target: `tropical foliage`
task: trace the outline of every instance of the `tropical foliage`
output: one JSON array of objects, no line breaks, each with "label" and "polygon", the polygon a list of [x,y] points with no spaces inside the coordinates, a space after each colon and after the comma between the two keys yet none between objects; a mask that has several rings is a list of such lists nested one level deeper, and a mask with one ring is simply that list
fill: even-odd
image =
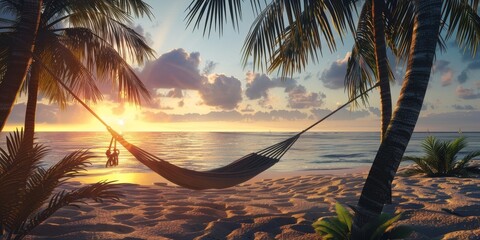
[{"label": "tropical foliage", "polygon": [[467,153],[463,158],[457,159],[459,154],[467,145],[466,137],[459,137],[451,141],[441,141],[433,136],[429,136],[421,143],[425,153],[424,157],[406,156],[402,160],[410,160],[415,162],[416,168],[410,171],[413,173],[423,173],[430,177],[457,176],[467,176],[471,171],[480,170],[478,166],[469,166],[469,164],[473,158],[480,156],[480,151],[475,151]]},{"label": "tropical foliage", "polygon": [[[371,219],[380,214],[384,204],[389,201],[391,193],[391,183],[395,175],[419,116],[427,88],[437,46],[442,18],[442,0],[420,1],[397,0],[387,2],[396,6],[392,8],[385,7],[396,11],[386,11],[382,14],[386,18],[391,17],[394,28],[385,27],[387,33],[389,28],[396,30],[388,45],[395,46],[394,52],[408,60],[407,69],[399,99],[389,124],[387,132],[378,151],[358,203],[352,231],[352,239],[363,239],[358,230]],[[254,9],[263,9],[257,11],[258,16],[251,28],[244,45],[244,59],[252,57],[255,67],[267,66],[268,71],[278,70],[283,76],[303,70],[310,60],[318,58],[324,41],[331,51],[336,48],[333,35],[334,30],[342,40],[346,30],[352,27],[352,9],[357,1],[335,1],[331,0],[311,1],[273,0],[269,2],[251,0],[251,4]],[[221,29],[229,13],[234,27],[241,16],[241,1],[197,0],[192,2],[187,20],[189,24],[195,22],[195,27],[199,27],[205,18],[204,32],[212,30],[212,25]],[[478,0],[464,1],[456,6],[467,6],[477,10]],[[446,16],[466,16],[456,7],[456,11],[448,12]],[[458,32],[475,33],[480,28],[472,27]],[[469,19],[463,19],[463,26],[473,26]],[[385,57],[379,61],[386,61]],[[459,25],[453,24],[453,28]],[[471,34],[466,35],[474,38]]]},{"label": "tropical foliage", "polygon": [[[335,205],[337,217],[321,218],[312,224],[316,232],[324,239],[332,239],[339,240],[350,239],[352,228],[353,215],[345,207],[338,203]],[[361,230],[362,234],[365,238],[364,239],[374,240],[387,239],[403,239],[408,237],[412,233],[412,229],[410,227],[393,225],[401,218],[402,214],[392,215],[383,212],[377,219],[372,222],[365,225]]]},{"label": "tropical foliage", "polygon": [[39,144],[26,148],[23,131],[16,131],[6,136],[6,148],[0,148],[0,239],[21,239],[33,229],[44,221],[62,207],[71,206],[77,207],[87,199],[91,199],[98,202],[105,200],[118,200],[119,192],[115,191],[115,186],[111,182],[103,181],[72,190],[61,190],[61,186],[68,180],[77,176],[81,176],[93,155],[87,151],[75,151],[69,154],[48,169],[43,168],[42,158],[46,156],[47,148]]},{"label": "tropical foliage", "polygon": [[[152,16],[149,5],[141,1],[126,1],[122,0],[106,1],[74,1],[52,0],[43,2],[39,26],[35,39],[33,56],[34,60],[30,72],[27,76],[28,93],[30,98],[28,111],[34,110],[36,104],[38,91],[51,101],[59,103],[61,107],[65,107],[70,97],[57,81],[61,80],[78,95],[93,102],[102,99],[95,80],[104,83],[110,83],[118,88],[118,96],[134,103],[140,103],[141,98],[149,99],[148,91],[129,65],[127,60],[141,64],[146,60],[153,57],[153,50],[146,44],[146,40],[133,29],[132,17]],[[14,41],[10,41],[14,35],[19,24],[17,18],[0,19],[4,26],[0,35],[0,42],[5,43],[0,46],[0,65],[5,66],[10,61],[8,55]],[[21,14],[22,5],[11,1],[0,1],[10,15],[17,16]],[[27,124],[33,121],[26,121],[26,132],[31,135],[33,127]],[[26,116],[34,119],[35,115],[34,111]],[[3,67],[0,71],[0,76],[8,69]]]},{"label": "tropical foliage", "polygon": [[[12,10],[11,5],[13,4],[21,8],[16,17],[20,22],[15,26],[16,30],[6,42],[5,39],[0,40],[0,60],[9,59],[5,62],[0,62],[0,130],[1,132],[12,109],[19,90],[26,76],[32,60],[32,53],[34,49],[34,44],[39,24],[41,11],[42,0],[22,0],[16,1],[0,0],[0,7],[2,16],[7,15]],[[12,26],[4,27],[6,20],[0,17],[0,35],[4,35],[3,31],[12,29]],[[5,44],[11,47],[6,54]]]}]

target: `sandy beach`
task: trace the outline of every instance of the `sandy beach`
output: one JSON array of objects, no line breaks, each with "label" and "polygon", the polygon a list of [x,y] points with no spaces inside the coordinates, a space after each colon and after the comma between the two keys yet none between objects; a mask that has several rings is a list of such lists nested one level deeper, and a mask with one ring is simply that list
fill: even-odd
[{"label": "sandy beach", "polygon": [[[61,210],[33,232],[32,239],[319,239],[310,225],[320,217],[333,215],[334,202],[356,205],[367,172],[341,174],[339,170],[332,173],[313,174],[270,179],[256,179],[236,187],[222,190],[195,191],[160,183],[153,185],[121,184],[120,188],[125,196],[118,202],[92,203],[76,208],[70,207]],[[404,219],[399,222],[413,227],[416,231],[411,239],[441,238],[446,239],[480,239],[480,178],[431,178],[398,176],[394,182],[393,204],[385,206],[386,212],[400,211],[404,212]],[[81,185],[77,182],[69,182],[67,187]]]}]

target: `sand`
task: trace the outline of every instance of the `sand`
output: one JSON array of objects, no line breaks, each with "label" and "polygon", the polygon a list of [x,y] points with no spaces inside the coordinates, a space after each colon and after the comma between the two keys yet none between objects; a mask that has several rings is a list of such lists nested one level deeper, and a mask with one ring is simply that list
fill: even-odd
[{"label": "sand", "polygon": [[[320,217],[333,216],[334,202],[355,205],[358,199],[366,176],[365,172],[343,174],[339,171],[334,173],[303,174],[299,176],[277,177],[270,179],[256,179],[233,188],[221,190],[194,191],[161,183],[154,185],[121,184],[120,188],[124,195],[120,202],[90,203],[79,208],[68,207],[59,211],[45,223],[35,229],[30,238],[39,239],[271,239],[319,239],[310,225]],[[404,211],[404,219],[399,223],[411,226],[416,230],[411,239],[441,238],[446,239],[480,239],[480,178],[431,178],[398,176],[394,182],[393,204],[385,206],[386,212]],[[69,182],[67,187],[82,185],[76,182]]]}]

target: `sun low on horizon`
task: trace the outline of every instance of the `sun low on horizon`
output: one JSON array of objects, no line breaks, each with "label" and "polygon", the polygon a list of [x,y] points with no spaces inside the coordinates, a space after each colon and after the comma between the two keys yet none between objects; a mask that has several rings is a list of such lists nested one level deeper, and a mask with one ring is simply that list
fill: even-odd
[{"label": "sun low on horizon", "polygon": [[[353,40],[349,37],[332,53],[325,51],[317,62],[310,62],[303,71],[283,79],[275,72],[268,74],[260,69],[254,72],[250,61],[245,66],[242,57],[242,46],[254,16],[251,12],[245,12],[238,28],[234,30],[228,22],[222,35],[203,36],[202,30],[186,26],[185,11],[191,1],[176,1],[167,3],[163,1],[146,1],[152,8],[155,18],[134,19],[131,28],[144,37],[155,52],[155,56],[142,65],[131,65],[151,96],[149,101],[143,100],[140,107],[117,99],[116,89],[111,87],[100,87],[105,97],[96,104],[88,104],[108,124],[123,131],[266,131],[300,131],[337,108],[349,99],[344,87],[344,78]],[[435,62],[429,87],[416,131],[480,131],[477,123],[480,118],[480,80],[476,78],[480,72],[478,54],[472,58],[452,43],[445,53],[439,53]],[[40,96],[38,104],[37,131],[106,131],[104,127],[78,103],[70,102],[64,110]],[[318,131],[379,131],[380,117],[380,105],[378,89],[370,92],[369,104],[354,108],[346,107],[313,130]],[[26,99],[23,95],[17,101],[5,129],[10,131],[23,127]],[[389,61],[394,64],[393,73],[396,81],[391,84],[394,107],[401,88],[406,66],[394,65],[395,60],[389,52]]]}]

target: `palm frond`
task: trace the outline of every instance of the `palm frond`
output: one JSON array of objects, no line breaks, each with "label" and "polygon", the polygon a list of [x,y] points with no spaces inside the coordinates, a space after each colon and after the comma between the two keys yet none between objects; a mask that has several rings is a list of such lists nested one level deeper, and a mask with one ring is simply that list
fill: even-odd
[{"label": "palm frond", "polygon": [[[238,0],[193,0],[186,10],[189,10],[185,19],[188,27],[194,22],[193,29],[199,29],[205,16],[203,31],[203,35],[210,35],[212,31],[212,26],[214,31],[218,31],[220,36],[223,34],[224,22],[227,22],[228,16],[229,14],[230,16],[231,23],[234,29],[239,29],[239,22],[242,18],[242,1]],[[253,0],[249,2],[253,8],[259,5],[261,1],[257,0]]]},{"label": "palm frond", "polygon": [[17,15],[21,7],[21,3],[19,1],[9,0],[4,0],[0,1],[0,15],[7,14],[12,14]]},{"label": "palm frond", "polygon": [[0,180],[0,223],[11,228],[12,224],[15,220],[18,213],[21,209],[18,203],[23,201],[25,196],[24,189],[28,181],[29,176],[35,173],[39,166],[40,160],[46,155],[47,149],[40,145],[35,145],[27,148],[24,143],[23,131],[19,131],[17,130],[7,136],[7,151],[0,147],[0,165],[1,169]]},{"label": "palm frond", "polygon": [[14,222],[13,226],[20,226],[22,221],[26,219],[40,209],[49,198],[55,189],[73,177],[82,176],[81,171],[85,171],[85,167],[89,164],[88,160],[94,157],[92,153],[87,151],[74,151],[66,156],[56,164],[47,170],[40,168],[33,174],[30,175],[26,186],[24,200],[21,204],[20,210],[17,215],[16,221]]},{"label": "palm frond", "polygon": [[243,64],[247,65],[249,58],[252,58],[254,68],[258,68],[263,69],[263,65],[270,62],[270,66],[266,69],[271,72],[277,69],[280,71],[282,76],[292,75],[294,71],[299,71],[303,69],[310,59],[316,61],[325,41],[330,51],[336,50],[336,39],[335,34],[339,36],[341,41],[343,41],[343,36],[348,28],[353,29],[353,24],[352,9],[355,5],[350,1],[345,0],[339,1],[335,1],[325,0],[321,1],[311,0],[300,1],[288,0],[276,0],[267,5],[254,22],[247,36],[242,50],[243,54]]},{"label": "palm frond", "polygon": [[111,1],[118,7],[126,12],[126,14],[135,16],[136,17],[140,17],[147,16],[151,20],[154,16],[151,10],[151,6],[146,3],[142,0],[117,0],[115,1]]},{"label": "palm frond", "polygon": [[58,210],[63,207],[68,206],[78,206],[75,204],[82,203],[84,200],[91,199],[97,202],[101,202],[104,200],[118,200],[121,195],[120,192],[113,190],[117,187],[111,182],[107,181],[102,181],[97,183],[74,190],[70,191],[62,191],[54,195],[51,199],[47,207],[43,210],[38,213],[28,220],[24,221],[22,225],[17,229],[18,236],[22,236],[29,232],[44,221]]},{"label": "palm frond", "polygon": [[150,98],[150,95],[148,90],[133,70],[117,52],[111,48],[101,48],[96,54],[96,66],[98,75],[102,77],[102,81],[107,81],[109,80],[118,87],[118,97],[122,100],[126,100],[136,104],[140,104],[142,98],[149,102]]},{"label": "palm frond", "polygon": [[130,19],[132,15],[136,17],[141,17],[146,16],[149,18],[153,17],[150,6],[142,0],[114,0],[108,1],[86,0],[79,1],[75,0],[49,0],[44,2],[44,13],[42,14],[46,19],[50,21],[50,24],[55,24],[55,16],[67,16],[72,13],[79,12],[89,12],[93,14],[97,13],[110,15],[113,18],[120,21],[125,21]]},{"label": "palm frond", "polygon": [[69,29],[65,29],[64,33],[65,39],[62,40],[65,44],[79,59],[83,59],[85,65],[90,71],[95,71],[99,81],[115,83],[118,89],[119,96],[123,99],[139,104],[142,98],[149,101],[150,97],[149,92],[130,66],[119,54],[117,51],[107,44],[98,36],[90,30],[85,28],[71,28]]},{"label": "palm frond", "polygon": [[465,51],[470,50],[471,56],[475,56],[477,49],[480,44],[480,17],[478,14],[478,10],[479,0],[445,0],[442,11],[443,18],[443,22],[447,24],[446,35],[445,39],[449,39],[456,32],[456,41],[460,48],[461,48]]},{"label": "palm frond", "polygon": [[[34,63],[39,65],[41,80],[39,83],[39,90],[52,102],[57,102],[61,107],[65,107],[69,98],[67,93],[58,83],[56,77],[63,81],[74,92],[79,96],[87,100],[95,102],[103,98],[95,83],[95,79],[90,70],[85,67],[82,61],[77,58],[55,35],[49,32],[45,32],[45,37],[38,42],[43,44],[36,49],[43,49],[39,55],[41,63]],[[45,66],[52,71],[52,73],[45,70]],[[48,43],[42,42],[47,41]]]},{"label": "palm frond", "polygon": [[[371,14],[372,10],[371,1],[366,1],[363,5],[359,18],[355,34],[355,42],[351,52],[350,58],[348,59],[346,76],[345,77],[345,88],[350,98],[364,92],[367,89],[375,84],[375,78],[377,70],[376,66],[375,55],[373,19]],[[368,94],[362,94],[359,100],[354,101],[352,106],[354,107],[358,106],[360,100],[364,104],[368,104]]]},{"label": "palm frond", "polygon": [[440,141],[436,138],[432,136],[429,136],[422,142],[422,146],[425,152],[425,156],[421,157],[415,157],[407,156],[403,158],[406,160],[412,160],[417,164],[419,171],[427,174],[427,176],[447,176],[468,175],[468,165],[469,161],[478,156],[480,156],[480,151],[475,151],[469,153],[459,161],[456,159],[458,153],[467,146],[466,137],[461,137],[457,138],[452,141]]},{"label": "palm frond", "polygon": [[144,37],[140,35],[127,25],[132,25],[131,21],[122,22],[112,18],[109,15],[96,13],[94,14],[87,12],[75,12],[69,16],[68,20],[72,27],[86,28],[91,30],[98,36],[103,39],[125,59],[130,59],[140,64],[154,56],[154,50],[147,45]]},{"label": "palm frond", "polygon": [[386,22],[386,28],[387,43],[393,51],[399,62],[404,63],[406,62],[410,49],[412,38],[414,22],[415,13],[415,9],[414,5],[412,1],[404,0],[393,0],[391,1],[387,1],[387,9],[390,14]]}]

